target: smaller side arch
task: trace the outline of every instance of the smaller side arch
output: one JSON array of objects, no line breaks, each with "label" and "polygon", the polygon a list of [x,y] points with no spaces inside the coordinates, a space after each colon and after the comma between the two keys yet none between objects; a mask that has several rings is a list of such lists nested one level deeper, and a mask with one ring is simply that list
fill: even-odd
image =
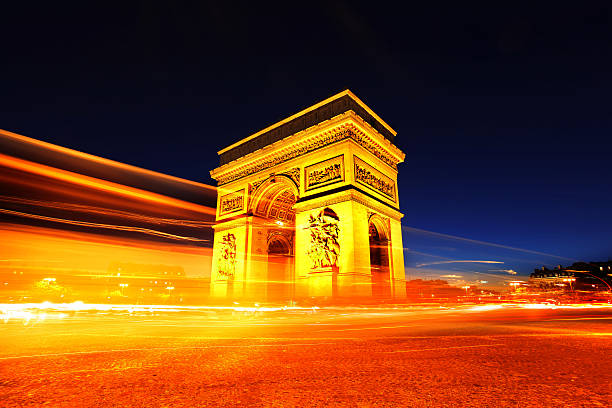
[{"label": "smaller side arch", "polygon": [[387,220],[376,214],[372,214],[368,220],[369,236],[370,266],[370,270],[372,282],[372,296],[380,298],[387,298],[391,297],[391,272],[389,244],[390,235]]},{"label": "smaller side arch", "polygon": [[270,237],[267,242],[267,250],[268,254],[283,255],[292,255],[292,246],[288,238],[280,233],[273,233]]},{"label": "smaller side arch", "polygon": [[373,225],[376,229],[379,236],[378,238],[382,241],[386,242],[391,240],[391,236],[390,233],[388,220],[385,219],[381,216],[377,214],[371,214],[368,221],[368,225],[371,226]]}]

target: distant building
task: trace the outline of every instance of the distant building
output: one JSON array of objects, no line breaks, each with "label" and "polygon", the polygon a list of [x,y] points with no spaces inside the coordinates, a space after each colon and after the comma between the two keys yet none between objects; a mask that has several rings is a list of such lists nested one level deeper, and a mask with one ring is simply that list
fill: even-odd
[{"label": "distant building", "polygon": [[539,269],[535,269],[530,276],[530,286],[535,289],[543,291],[585,291],[589,292],[604,291],[608,291],[612,289],[612,261],[605,262],[577,262],[568,267],[564,267],[560,265],[553,269],[549,269],[543,266]]}]

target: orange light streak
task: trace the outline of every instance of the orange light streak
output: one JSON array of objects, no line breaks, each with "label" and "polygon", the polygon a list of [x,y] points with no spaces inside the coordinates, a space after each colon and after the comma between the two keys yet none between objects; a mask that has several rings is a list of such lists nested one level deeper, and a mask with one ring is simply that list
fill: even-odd
[{"label": "orange light streak", "polygon": [[165,224],[178,226],[199,227],[209,227],[215,224],[213,221],[203,221],[179,219],[155,217],[138,214],[130,212],[93,206],[61,202],[35,200],[25,199],[17,197],[5,196],[0,195],[0,201],[8,202],[14,204],[23,204],[48,208],[77,211],[90,214],[94,214],[108,216],[115,216],[128,219],[158,224]]},{"label": "orange light streak", "polygon": [[138,232],[161,237],[178,240],[183,240],[205,242],[210,241],[193,237],[181,236],[151,229],[145,228],[120,225],[116,225],[97,223],[59,218],[27,213],[5,209],[0,208],[0,213],[2,213],[35,219],[62,223],[80,226],[82,226],[109,229],[123,231]]},{"label": "orange light streak", "polygon": [[188,184],[216,192],[216,187],[177,177],[149,170],[123,163],[82,152],[71,149],[21,135],[8,131],[0,129],[0,135],[10,139],[18,140],[24,143],[44,148],[51,151],[64,154],[94,162],[129,171],[157,177]]},{"label": "orange light streak", "polygon": [[[0,277],[10,284],[1,286],[0,293],[5,296],[36,296],[36,290],[32,285],[35,281],[45,277],[56,277],[59,285],[68,287],[72,292],[70,300],[98,301],[107,296],[107,290],[118,289],[117,283],[130,283],[130,289],[135,285],[129,299],[135,301],[141,283],[148,288],[156,288],[149,281],[160,280],[159,290],[155,296],[147,301],[157,301],[164,279],[160,276],[142,272],[136,276],[126,269],[120,279],[110,268],[113,264],[156,265],[167,265],[183,269],[181,275],[166,278],[177,290],[177,300],[193,287],[194,281],[185,282],[180,279],[203,279],[210,274],[211,248],[196,246],[191,241],[155,242],[148,238],[129,238],[90,233],[12,224],[2,224],[0,231]],[[189,293],[189,301],[203,302],[209,295],[206,287],[200,292],[197,288]],[[57,298],[43,298],[32,300],[53,300]],[[107,278],[115,278],[110,283]]]},{"label": "orange light streak", "polygon": [[2,154],[0,154],[0,164],[10,168],[67,182],[99,190],[106,192],[118,194],[128,198],[148,201],[156,204],[160,204],[189,210],[209,215],[213,215],[216,213],[215,209],[173,198],[116,183],[87,176],[16,158]]}]

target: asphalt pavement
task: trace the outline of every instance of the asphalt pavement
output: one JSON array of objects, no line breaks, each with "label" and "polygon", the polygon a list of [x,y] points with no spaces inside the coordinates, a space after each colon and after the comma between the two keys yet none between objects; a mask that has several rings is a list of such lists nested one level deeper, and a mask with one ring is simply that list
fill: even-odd
[{"label": "asphalt pavement", "polygon": [[0,321],[0,407],[329,407],[610,407],[612,398],[612,307],[495,306],[291,309],[191,309],[161,310],[141,308],[132,310],[38,310],[7,314]]}]

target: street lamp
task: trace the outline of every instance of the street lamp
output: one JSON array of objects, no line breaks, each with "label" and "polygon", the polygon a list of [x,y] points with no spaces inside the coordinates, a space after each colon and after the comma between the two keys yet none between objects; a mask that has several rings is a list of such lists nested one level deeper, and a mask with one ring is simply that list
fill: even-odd
[{"label": "street lamp", "polygon": [[119,285],[121,288],[121,295],[124,296],[125,296],[124,293],[125,288],[129,286],[127,283],[120,283]]}]

